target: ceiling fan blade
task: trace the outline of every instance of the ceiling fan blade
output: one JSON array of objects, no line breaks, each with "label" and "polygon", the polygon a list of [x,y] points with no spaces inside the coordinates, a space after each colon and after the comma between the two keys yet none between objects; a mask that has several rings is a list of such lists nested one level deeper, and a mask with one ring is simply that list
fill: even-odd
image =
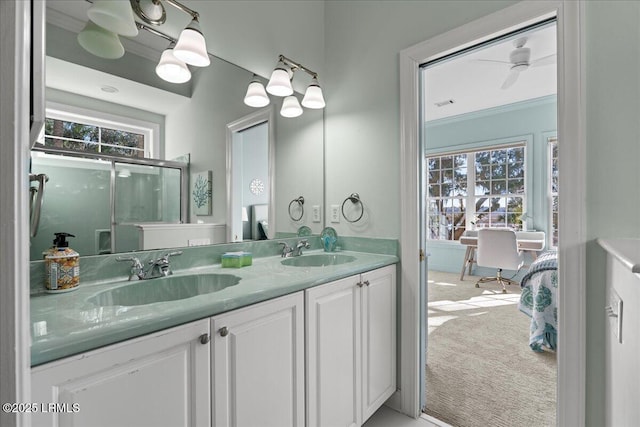
[{"label": "ceiling fan blade", "polygon": [[518,78],[520,73],[519,69],[515,68],[512,68],[509,73],[507,77],[501,87],[501,89],[507,89],[513,85],[516,81]]},{"label": "ceiling fan blade", "polygon": [[475,59],[474,62],[493,63],[500,64],[504,64],[511,65],[511,63],[506,61],[495,60],[485,59]]},{"label": "ceiling fan blade", "polygon": [[530,66],[534,67],[549,65],[554,64],[557,62],[557,58],[556,54],[552,54],[537,59],[531,62]]}]

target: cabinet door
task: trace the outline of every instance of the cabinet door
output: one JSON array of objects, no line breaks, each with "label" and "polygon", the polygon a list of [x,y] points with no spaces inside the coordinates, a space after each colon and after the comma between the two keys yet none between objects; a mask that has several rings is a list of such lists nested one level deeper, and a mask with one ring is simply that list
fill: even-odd
[{"label": "cabinet door", "polygon": [[212,319],[213,369],[213,425],[217,427],[227,426],[242,427],[269,427],[304,426],[304,297],[302,291],[294,294],[272,300],[217,316]]},{"label": "cabinet door", "polygon": [[361,425],[361,391],[360,368],[361,352],[360,329],[360,297],[359,276],[355,276],[306,290],[306,310],[307,376],[307,427],[319,427],[338,426],[343,427]]},{"label": "cabinet door", "polygon": [[362,289],[362,357],[363,423],[396,391],[396,273],[395,264],[363,274],[361,279],[365,286]]},{"label": "cabinet door", "polygon": [[[32,401],[46,404],[32,418],[32,426],[106,426],[155,426],[207,426],[210,422],[210,347],[208,343],[209,321],[203,320],[114,345],[40,366],[32,369]],[[49,403],[61,405],[63,412],[47,412]],[[200,335],[205,335],[204,343],[200,340]]]}]

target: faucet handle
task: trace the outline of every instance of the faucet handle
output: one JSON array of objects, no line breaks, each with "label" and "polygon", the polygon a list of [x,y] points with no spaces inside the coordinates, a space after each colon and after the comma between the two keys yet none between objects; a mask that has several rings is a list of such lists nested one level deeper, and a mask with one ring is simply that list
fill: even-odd
[{"label": "faucet handle", "polygon": [[282,251],[281,256],[284,257],[291,256],[289,255],[293,252],[293,248],[289,246],[286,242],[278,242],[282,247]]},{"label": "faucet handle", "polygon": [[116,257],[116,261],[120,262],[127,261],[131,261],[132,265],[132,268],[142,268],[142,264],[140,260],[136,257],[132,256],[126,257],[117,256],[119,257]]}]

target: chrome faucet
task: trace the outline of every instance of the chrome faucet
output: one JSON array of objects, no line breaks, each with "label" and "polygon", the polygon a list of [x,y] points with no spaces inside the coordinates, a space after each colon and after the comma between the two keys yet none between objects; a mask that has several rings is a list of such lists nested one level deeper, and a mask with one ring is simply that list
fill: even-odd
[{"label": "chrome faucet", "polygon": [[168,253],[157,259],[148,262],[148,267],[145,271],[143,265],[137,257],[117,257],[115,261],[131,261],[132,264],[128,281],[137,280],[144,280],[168,276],[173,274],[170,267],[169,257],[183,254],[182,251],[176,251]]},{"label": "chrome faucet", "polygon": [[293,251],[293,256],[301,256],[302,254],[302,250],[303,248],[307,249],[310,248],[310,244],[309,244],[307,239],[303,239],[298,242],[294,250]]}]

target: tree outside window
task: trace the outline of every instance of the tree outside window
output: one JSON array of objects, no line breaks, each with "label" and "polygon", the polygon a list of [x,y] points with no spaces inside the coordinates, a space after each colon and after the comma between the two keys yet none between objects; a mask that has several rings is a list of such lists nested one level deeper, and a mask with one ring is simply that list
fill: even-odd
[{"label": "tree outside window", "polygon": [[525,145],[515,146],[440,156],[427,156],[428,186],[427,204],[428,208],[428,239],[437,240],[458,240],[467,227],[509,227],[517,230],[522,228],[522,217],[524,209],[525,191]]}]

